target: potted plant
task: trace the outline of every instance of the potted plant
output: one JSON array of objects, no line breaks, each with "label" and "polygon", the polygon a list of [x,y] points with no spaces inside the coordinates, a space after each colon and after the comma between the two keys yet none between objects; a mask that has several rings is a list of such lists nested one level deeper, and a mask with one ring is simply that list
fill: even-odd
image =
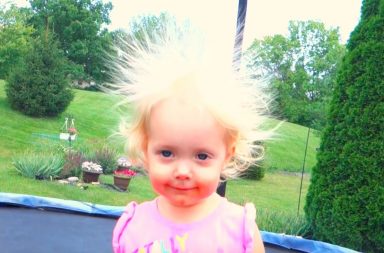
[{"label": "potted plant", "polygon": [[137,172],[131,169],[125,168],[123,169],[119,169],[114,171],[114,185],[120,189],[126,191],[129,185],[131,178],[135,176],[137,173]]},{"label": "potted plant", "polygon": [[120,157],[117,161],[117,170],[126,169],[127,169],[131,168],[132,164],[131,163],[128,159],[124,157]]},{"label": "potted plant", "polygon": [[87,161],[86,161],[81,164],[83,175],[83,179],[84,183],[98,182],[99,176],[99,175],[103,173],[102,167],[99,164]]}]

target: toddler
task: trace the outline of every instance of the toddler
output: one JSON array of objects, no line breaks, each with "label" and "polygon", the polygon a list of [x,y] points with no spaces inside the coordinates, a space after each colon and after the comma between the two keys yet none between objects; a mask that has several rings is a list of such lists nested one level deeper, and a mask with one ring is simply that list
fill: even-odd
[{"label": "toddler", "polygon": [[154,199],[140,204],[133,202],[129,203],[115,226],[113,234],[113,248],[115,253],[164,252],[208,253],[213,252],[265,252],[256,222],[256,211],[253,204],[249,203],[244,206],[239,206],[218,195],[216,191],[221,178],[234,178],[246,170],[248,166],[261,158],[263,149],[256,144],[267,136],[258,128],[262,122],[267,102],[263,92],[251,82],[247,82],[244,74],[234,71],[230,60],[225,60],[224,54],[217,54],[217,49],[202,46],[204,41],[194,33],[171,32],[167,30],[158,34],[156,40],[145,44],[131,43],[121,56],[121,61],[115,65],[120,74],[119,93],[127,96],[127,101],[133,105],[134,115],[130,125],[121,130],[127,137],[127,148],[129,156],[134,160],[141,163],[148,176],[154,191],[159,195]]}]

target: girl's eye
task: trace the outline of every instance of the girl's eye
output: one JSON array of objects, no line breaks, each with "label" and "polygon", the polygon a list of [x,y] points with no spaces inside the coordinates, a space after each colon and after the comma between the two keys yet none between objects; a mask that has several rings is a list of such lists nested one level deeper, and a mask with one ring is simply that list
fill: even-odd
[{"label": "girl's eye", "polygon": [[167,150],[162,150],[161,153],[162,156],[165,157],[171,157],[172,153],[171,151]]},{"label": "girl's eye", "polygon": [[199,153],[197,156],[198,159],[201,160],[206,160],[208,157],[208,155],[203,153]]}]

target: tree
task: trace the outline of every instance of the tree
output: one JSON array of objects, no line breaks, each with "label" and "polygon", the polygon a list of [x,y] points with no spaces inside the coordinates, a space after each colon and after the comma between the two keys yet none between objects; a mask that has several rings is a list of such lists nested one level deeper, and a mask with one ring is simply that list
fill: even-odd
[{"label": "tree", "polygon": [[[124,30],[115,30],[110,33],[114,46],[114,51],[109,52],[109,58],[112,62],[119,58],[121,65],[128,69],[131,68],[130,62],[137,52],[137,48],[141,48],[151,50],[147,45],[153,45],[156,40],[164,39],[163,35],[167,34],[166,29],[174,29],[181,32],[182,27],[187,25],[186,22],[182,23],[180,27],[174,17],[166,13],[162,13],[159,15],[145,15],[136,17],[130,20],[128,31]],[[113,80],[115,74],[120,75],[114,71],[116,71],[114,64],[110,64],[111,69],[109,73]]]},{"label": "tree", "polygon": [[12,71],[9,77],[6,87],[6,93],[9,102],[14,109],[18,110],[27,115],[40,117],[43,116],[55,116],[64,111],[74,97],[69,87],[69,83],[66,77],[66,59],[54,40],[49,36],[44,35],[33,40],[32,48],[27,54],[23,63]]},{"label": "tree", "polygon": [[314,238],[356,249],[365,252],[384,252],[384,106],[384,0],[363,0],[360,22],[351,34],[347,47],[347,52],[339,72],[335,89],[330,108],[329,122],[322,138],[319,152],[317,165],[313,168],[311,182],[307,196],[305,210],[310,230]]},{"label": "tree", "polygon": [[289,24],[289,32],[287,37],[280,35],[271,36],[267,37],[263,40],[256,40],[248,50],[247,54],[251,59],[250,66],[256,70],[255,75],[265,78],[269,81],[270,87],[276,97],[274,109],[276,114],[285,118],[289,121],[295,123],[318,129],[321,129],[325,124],[328,101],[333,88],[335,77],[335,73],[344,54],[344,46],[339,43],[339,38],[338,29],[326,29],[323,23],[311,21],[291,21]]},{"label": "tree", "polygon": [[176,20],[170,15],[166,13],[162,13],[158,16],[152,15],[142,16],[131,20],[130,25],[130,37],[134,38],[136,41],[140,41],[144,42],[147,40],[152,40],[156,38],[155,36],[163,32],[172,25],[176,27]]},{"label": "tree", "polygon": [[114,43],[116,46],[129,50],[130,49],[125,47],[135,46],[146,47],[148,41],[152,41],[158,39],[159,35],[164,34],[166,29],[168,29],[171,27],[177,29],[178,27],[176,21],[172,16],[167,13],[162,13],[159,15],[149,15],[139,16],[134,18],[130,20],[129,24],[129,28],[128,32],[122,30],[118,30],[111,32]]},{"label": "tree", "polygon": [[112,3],[103,4],[102,0],[30,0],[30,4],[34,14],[30,21],[39,31],[39,35],[44,30],[52,31],[59,42],[59,46],[63,51],[66,57],[73,63],[71,72],[75,79],[83,79],[87,80],[92,79],[101,82],[106,78],[106,67],[104,62],[105,54],[110,49],[111,37],[107,29],[102,27],[110,23],[109,14],[112,8]]},{"label": "tree", "polygon": [[13,5],[8,8],[0,7],[0,79],[6,79],[10,71],[21,63],[24,55],[29,51],[31,46],[30,44],[31,36],[34,31],[32,26],[27,25],[27,20],[29,15],[27,11],[20,9]]}]

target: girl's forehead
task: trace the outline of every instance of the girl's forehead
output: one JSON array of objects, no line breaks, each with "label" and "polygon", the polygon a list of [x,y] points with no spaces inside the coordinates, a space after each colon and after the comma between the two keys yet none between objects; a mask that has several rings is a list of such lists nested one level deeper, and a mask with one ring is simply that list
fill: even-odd
[{"label": "girl's forehead", "polygon": [[214,129],[219,132],[223,128],[219,123],[204,106],[201,105],[190,100],[185,100],[178,98],[170,98],[162,101],[157,104],[153,107],[149,116],[148,129],[149,131],[153,131],[155,129],[160,129],[165,132],[169,128],[179,129],[178,128],[188,129],[191,131],[204,131],[204,129]]},{"label": "girl's forehead", "polygon": [[217,123],[213,116],[211,115],[209,111],[205,106],[190,98],[183,96],[177,96],[168,98],[161,101],[154,105],[150,113],[149,117],[150,121],[165,121],[166,119],[179,121],[183,120],[200,121],[205,121],[210,122],[213,124]]},{"label": "girl's forehead", "polygon": [[185,103],[185,101],[174,99],[168,99],[161,102],[153,108],[149,121],[147,132],[149,140],[153,143],[159,143],[173,146],[196,147],[201,147],[205,145],[213,148],[218,145],[226,145],[226,131],[207,110],[202,107],[195,106],[194,103]]}]

